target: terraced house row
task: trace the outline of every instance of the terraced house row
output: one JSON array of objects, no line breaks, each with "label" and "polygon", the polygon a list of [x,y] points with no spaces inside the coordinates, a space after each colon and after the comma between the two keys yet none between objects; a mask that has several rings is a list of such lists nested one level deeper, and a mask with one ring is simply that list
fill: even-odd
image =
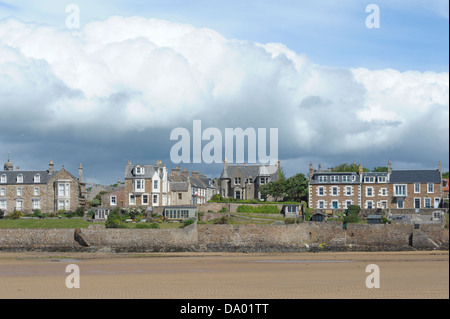
[{"label": "terraced house row", "polygon": [[439,164],[439,168],[435,170],[393,170],[389,160],[387,172],[364,172],[361,164],[358,172],[336,172],[320,169],[315,171],[311,162],[309,169],[309,207],[316,209],[346,209],[351,205],[357,205],[364,209],[405,209],[438,208],[443,200],[442,173],[441,161]]}]

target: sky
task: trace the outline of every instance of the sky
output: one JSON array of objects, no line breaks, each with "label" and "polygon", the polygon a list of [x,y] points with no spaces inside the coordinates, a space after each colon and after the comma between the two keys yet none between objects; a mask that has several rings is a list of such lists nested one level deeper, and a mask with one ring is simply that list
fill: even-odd
[{"label": "sky", "polygon": [[[225,137],[225,128],[260,129],[278,128],[277,154],[286,175],[307,174],[309,163],[325,168],[355,161],[368,168],[387,165],[389,159],[394,169],[437,169],[440,160],[444,171],[448,171],[449,155],[449,9],[447,0],[369,1],[230,0],[72,1],[19,1],[0,0],[0,143],[0,162],[9,159],[22,170],[46,170],[51,159],[58,170],[62,165],[76,176],[79,163],[83,164],[85,180],[89,183],[112,184],[124,177],[125,163],[154,164],[160,159],[169,169],[179,166],[215,177],[220,177],[223,163],[176,163],[170,153],[177,141],[169,138],[175,128],[185,128],[194,140],[193,120],[200,120],[202,129],[215,128]],[[378,11],[365,10],[369,4],[376,4]],[[376,18],[380,21],[377,27],[369,28]]]}]

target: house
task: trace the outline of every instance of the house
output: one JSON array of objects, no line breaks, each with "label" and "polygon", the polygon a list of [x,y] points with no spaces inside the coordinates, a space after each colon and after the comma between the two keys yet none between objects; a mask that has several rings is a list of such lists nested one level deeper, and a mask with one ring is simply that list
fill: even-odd
[{"label": "house", "polygon": [[170,188],[167,169],[159,160],[156,165],[133,164],[129,160],[125,169],[124,207],[146,207],[150,209],[153,207],[171,205]]},{"label": "house", "polygon": [[81,206],[84,207],[86,200],[85,184],[82,179],[82,165],[80,164],[78,178],[74,177],[71,173],[65,170],[64,166],[58,171],[54,170],[54,163],[50,160],[48,170],[30,171],[21,171],[18,166],[14,171],[14,166],[8,157],[8,161],[4,165],[4,170],[0,172],[0,210],[3,210],[7,214],[17,211],[21,211],[27,213],[31,213],[35,210],[39,209],[42,213],[51,213],[59,210],[74,211]]},{"label": "house", "polygon": [[192,204],[194,205],[207,203],[215,192],[215,187],[213,181],[205,175],[199,175],[199,171],[192,171],[191,175],[189,175],[189,171],[185,169],[181,172],[181,167],[177,166],[176,168],[172,169],[169,178],[171,186],[172,201],[172,205],[187,205]]},{"label": "house", "polygon": [[329,170],[324,171],[320,168],[315,171],[311,163],[309,170],[309,207],[316,209],[346,209],[351,205],[357,205],[364,209],[410,209],[433,208],[439,207],[442,200],[441,165],[440,161],[438,170],[393,170],[389,160],[387,172],[364,172],[361,164],[357,172],[333,172]]},{"label": "house", "polygon": [[442,181],[443,197],[445,199],[449,199],[449,178],[443,178]]},{"label": "house", "polygon": [[118,207],[122,208],[125,207],[126,202],[125,197],[126,199],[125,192],[125,185],[120,185],[122,186],[114,187],[108,187],[105,189],[113,189],[101,195],[101,206],[104,207],[112,209]]},{"label": "house", "polygon": [[322,222],[326,221],[327,217],[326,214],[320,212],[316,212],[310,216],[310,221],[317,222]]},{"label": "house", "polygon": [[219,179],[219,192],[224,198],[247,199],[245,200],[254,199],[258,199],[262,200],[263,198],[259,190],[261,186],[269,183],[278,179],[278,173],[280,169],[280,160],[274,165],[249,165],[243,164],[239,165],[229,165],[225,158],[223,172],[222,173]]},{"label": "house", "polygon": [[282,208],[282,214],[284,214],[285,218],[295,218],[299,217],[303,213],[301,209],[303,206],[296,204],[284,204]]}]

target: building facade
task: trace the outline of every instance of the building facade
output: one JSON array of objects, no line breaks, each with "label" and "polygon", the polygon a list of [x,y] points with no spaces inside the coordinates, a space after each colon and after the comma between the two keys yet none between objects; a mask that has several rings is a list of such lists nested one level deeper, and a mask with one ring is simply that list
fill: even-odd
[{"label": "building facade", "polygon": [[243,199],[247,200],[256,199],[262,200],[263,198],[259,191],[259,187],[269,183],[278,179],[278,174],[280,167],[280,161],[275,165],[228,165],[227,160],[225,159],[223,171],[219,179],[219,193],[222,197],[227,198]]},{"label": "building facade", "polygon": [[408,209],[437,208],[441,206],[443,197],[441,163],[438,170],[393,170],[389,160],[387,172],[363,172],[363,168],[360,164],[358,172],[335,172],[320,169],[314,170],[311,162],[309,169],[309,207],[316,209],[346,209],[351,205],[357,205],[364,209]]},{"label": "building facade", "polygon": [[65,170],[63,165],[60,171],[55,171],[53,162],[50,161],[48,170],[34,171],[21,171],[17,166],[15,170],[9,159],[4,165],[4,170],[0,172],[0,209],[9,214],[15,211],[21,211],[25,213],[31,213],[35,210],[39,210],[43,213],[52,213],[60,210],[69,211],[74,211],[80,206],[84,207],[86,201],[86,197],[85,185],[82,180],[82,167],[80,163],[79,178],[74,177],[71,173]]}]

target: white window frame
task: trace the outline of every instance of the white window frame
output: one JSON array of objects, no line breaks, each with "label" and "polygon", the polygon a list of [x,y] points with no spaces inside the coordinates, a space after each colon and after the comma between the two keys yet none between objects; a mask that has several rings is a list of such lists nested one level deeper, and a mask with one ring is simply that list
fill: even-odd
[{"label": "white window frame", "polygon": [[325,187],[321,186],[319,186],[318,189],[318,196],[325,196]]},{"label": "white window frame", "polygon": [[[367,209],[374,209],[374,202],[371,200],[367,200],[366,203],[366,205],[365,205]],[[370,203],[370,208],[369,206]]]},{"label": "white window frame", "polygon": [[414,183],[414,193],[420,193],[421,186],[420,183]]},{"label": "white window frame", "polygon": [[0,209],[5,210],[7,209],[7,200],[5,199],[0,199]]},{"label": "white window frame", "polygon": [[364,182],[367,183],[375,183],[375,177],[373,176],[365,176],[364,178]]},{"label": "white window frame", "polygon": [[325,201],[323,200],[319,200],[318,203],[318,209],[325,209]]},{"label": "white window frame", "polygon": [[[334,196],[338,196],[339,194],[339,188],[336,186],[332,186],[331,189],[331,195]],[[335,191],[337,192],[334,192]]]},{"label": "white window frame", "polygon": [[[403,209],[404,207],[404,200],[402,199],[397,199],[397,208],[399,209]],[[399,204],[399,203],[401,202],[402,203],[401,208]]]},{"label": "white window frame", "polygon": [[[157,194],[153,194],[152,197],[152,202],[153,206],[156,205],[160,204],[159,203],[159,195]],[[155,200],[156,198],[156,202]]]},{"label": "white window frame", "polygon": [[[427,183],[427,193],[434,193],[434,183]],[[430,191],[430,187],[431,185],[431,189]]]},{"label": "white window frame", "polygon": [[35,174],[34,177],[34,183],[40,183],[40,174]]},{"label": "white window frame", "polygon": [[345,196],[352,196],[352,187],[350,186],[346,186],[345,189]]},{"label": "white window frame", "polygon": [[[414,200],[413,205],[415,209],[418,208],[420,209],[422,205],[421,202],[421,198],[419,197],[415,197]],[[419,206],[420,207],[416,207],[416,202],[418,202]]]},{"label": "white window frame", "polygon": [[[425,197],[424,200],[424,208],[433,208],[432,198],[428,197]],[[429,204],[427,207],[427,200],[429,200]]]},{"label": "white window frame", "polygon": [[34,191],[33,192],[34,196],[39,196],[40,195],[40,191],[39,187],[34,187]]},{"label": "white window frame", "polygon": [[22,187],[17,187],[16,192],[17,196],[22,196],[23,192],[23,191]]},{"label": "white window frame", "polygon": [[[380,203],[380,208],[382,208],[387,209],[388,201],[384,200],[382,200],[378,203]],[[385,204],[383,208],[383,202]]]},{"label": "white window frame", "polygon": [[382,196],[388,196],[388,189],[386,188],[380,188],[380,190],[379,195]]},{"label": "white window frame", "polygon": [[[366,187],[366,196],[369,197],[373,197],[375,196],[374,191],[374,187]],[[369,189],[371,192],[370,196],[369,194]]]},{"label": "white window frame", "polygon": [[[143,179],[135,179],[134,182],[134,191],[142,192],[145,191],[145,180]],[[140,187],[138,187],[138,186],[138,181],[140,185]]]},{"label": "white window frame", "polygon": [[32,199],[32,208],[33,210],[38,209],[42,208],[40,206],[40,199]]},{"label": "white window frame", "polygon": [[341,177],[342,181],[343,182],[350,182],[351,180],[349,175],[344,175]]},{"label": "white window frame", "polygon": [[[142,205],[149,205],[149,194],[143,194],[142,197]],[[146,199],[146,200],[143,199],[147,198]]]},{"label": "white window frame", "polygon": [[[407,195],[407,185],[405,184],[394,184],[394,196],[401,197],[399,196],[404,197],[402,196],[406,197]],[[403,188],[404,192],[405,193],[399,193],[397,192],[397,188]]]},{"label": "white window frame", "polygon": [[0,191],[0,196],[6,196],[6,188],[1,188]]},{"label": "white window frame", "polygon": [[330,176],[330,182],[334,182],[332,183],[336,182],[339,182],[339,176],[335,175],[331,175],[333,176]]},{"label": "white window frame", "polygon": [[378,179],[378,183],[387,183],[387,177],[385,176],[379,176]]},{"label": "white window frame", "polygon": [[129,194],[129,205],[136,205],[136,196],[133,194]]},{"label": "white window frame", "polygon": [[116,206],[117,204],[117,197],[116,195],[112,195],[111,197],[110,195],[110,205],[112,206]]},{"label": "white window frame", "polygon": [[[331,209],[339,209],[339,201],[337,200],[332,200],[331,203]],[[336,208],[334,208],[334,205],[332,204],[336,203]]]},{"label": "white window frame", "polygon": [[[70,195],[70,183],[68,182],[61,182],[61,181],[57,183],[57,190],[58,198],[67,197],[71,196]],[[62,190],[61,188],[62,185]]]},{"label": "white window frame", "polygon": [[136,166],[135,169],[135,175],[144,175],[145,173],[145,168],[141,166]]},{"label": "white window frame", "polygon": [[159,191],[159,180],[153,180],[153,190],[155,191]]},{"label": "white window frame", "polygon": [[[16,210],[22,211],[23,209],[23,200],[16,200],[15,202],[15,206]],[[20,206],[19,204],[20,202]]]},{"label": "white window frame", "polygon": [[346,200],[345,203],[345,208],[348,209],[350,205],[351,206],[353,203],[353,201],[352,200]]},{"label": "white window frame", "polygon": [[2,174],[0,178],[0,182],[2,183],[6,183],[7,182],[7,178],[6,174]]},{"label": "white window frame", "polygon": [[319,175],[318,178],[318,182],[323,183],[327,182],[327,176],[321,175]]},{"label": "white window frame", "polygon": [[18,174],[17,177],[17,183],[23,183],[23,174]]}]

